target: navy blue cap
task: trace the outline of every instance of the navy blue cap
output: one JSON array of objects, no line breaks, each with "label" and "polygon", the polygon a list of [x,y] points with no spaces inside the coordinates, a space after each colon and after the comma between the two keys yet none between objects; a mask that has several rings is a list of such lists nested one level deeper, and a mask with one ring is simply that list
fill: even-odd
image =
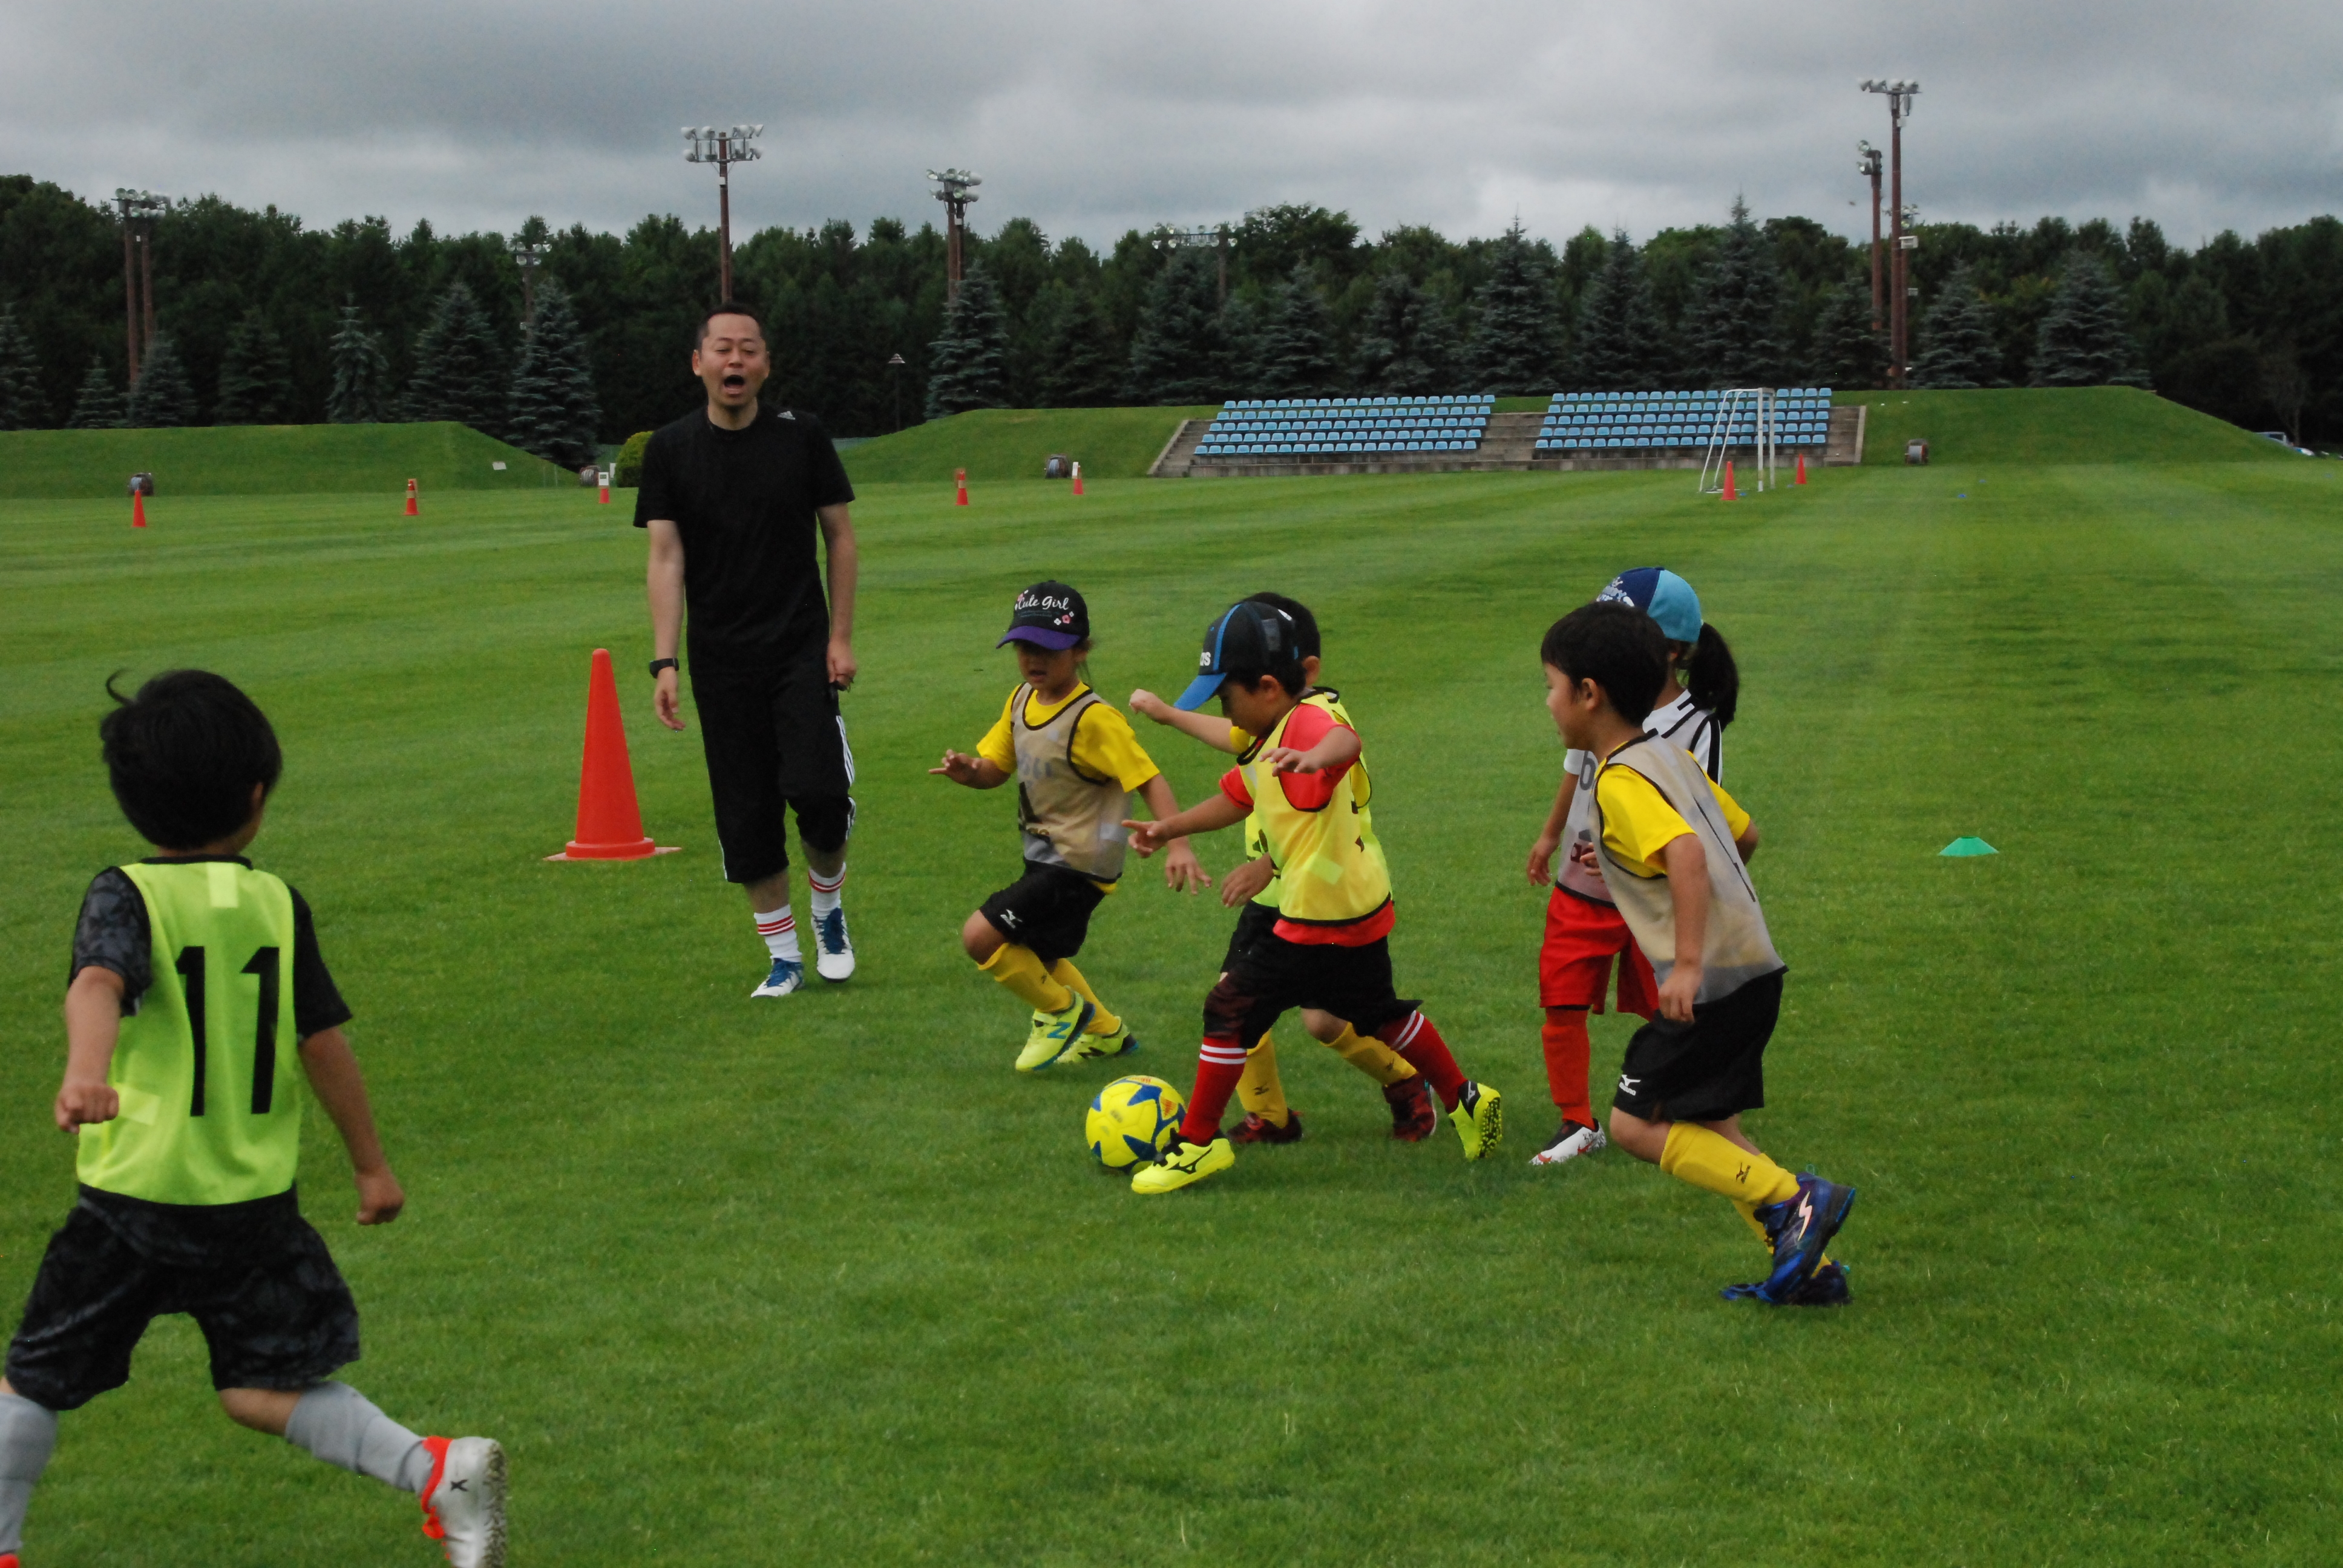
[{"label": "navy blue cap", "polygon": [[1632,569],[1614,578],[1597,597],[1596,602],[1622,602],[1645,611],[1659,625],[1664,637],[1674,642],[1697,642],[1704,621],[1698,597],[1686,580],[1666,568],[1647,567]]},{"label": "navy blue cap", "polygon": [[1050,579],[1021,591],[1014,607],[1011,627],[996,647],[1018,640],[1052,650],[1063,650],[1076,647],[1091,635],[1086,604],[1081,594],[1068,584]]},{"label": "navy blue cap", "polygon": [[1182,710],[1195,711],[1212,697],[1231,675],[1252,680],[1266,674],[1281,675],[1291,684],[1298,676],[1301,661],[1298,628],[1291,617],[1276,608],[1250,599],[1233,605],[1212,623],[1204,635],[1199,673],[1174,704]]}]

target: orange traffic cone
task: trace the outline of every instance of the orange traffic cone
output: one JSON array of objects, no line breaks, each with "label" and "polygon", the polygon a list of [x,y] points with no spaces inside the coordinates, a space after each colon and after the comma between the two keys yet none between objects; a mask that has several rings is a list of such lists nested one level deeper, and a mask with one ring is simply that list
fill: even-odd
[{"label": "orange traffic cone", "polygon": [[1802,486],[1808,484],[1805,454],[1802,451],[1797,454],[1795,484]]},{"label": "orange traffic cone", "polygon": [[1726,501],[1732,501],[1737,498],[1735,483],[1734,464],[1729,458],[1725,464],[1722,498]]},{"label": "orange traffic cone", "polygon": [[592,658],[576,836],[552,860],[646,859],[663,850],[644,834],[621,719],[611,657],[608,649],[596,649]]},{"label": "orange traffic cone", "polygon": [[1078,461],[1072,464],[1071,485],[1071,493],[1078,497],[1085,494],[1081,467]]},{"label": "orange traffic cone", "polygon": [[133,495],[134,505],[133,528],[142,529],[147,527],[143,502],[143,491],[134,490]]},{"label": "orange traffic cone", "polygon": [[967,487],[965,468],[955,469],[956,489],[955,506],[965,507],[970,504]]},{"label": "orange traffic cone", "polygon": [[610,501],[610,490],[608,471],[605,470],[598,476],[599,482],[599,504],[608,505]]},{"label": "orange traffic cone", "polygon": [[417,495],[417,482],[411,477],[407,483],[407,494],[404,513],[406,517],[415,517],[418,515]]}]

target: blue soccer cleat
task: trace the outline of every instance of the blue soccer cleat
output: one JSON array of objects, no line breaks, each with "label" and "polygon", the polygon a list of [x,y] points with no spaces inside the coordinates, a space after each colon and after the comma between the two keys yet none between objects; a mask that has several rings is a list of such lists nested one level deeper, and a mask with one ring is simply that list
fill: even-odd
[{"label": "blue soccer cleat", "polygon": [[1798,1191],[1795,1197],[1757,1211],[1755,1216],[1774,1238],[1775,1269],[1757,1288],[1756,1298],[1775,1305],[1788,1304],[1815,1272],[1828,1244],[1843,1224],[1855,1197],[1855,1189],[1810,1175],[1796,1177]]},{"label": "blue soccer cleat", "polygon": [[816,942],[816,970],[821,978],[833,983],[847,980],[855,971],[856,960],[841,905],[815,919],[813,925]]},{"label": "blue soccer cleat", "polygon": [[798,959],[775,959],[767,979],[751,992],[752,999],[785,997],[802,989],[804,982],[804,966]]},{"label": "blue soccer cleat", "polygon": [[[1798,1307],[1835,1307],[1847,1304],[1852,1299],[1845,1265],[1833,1259],[1821,1265],[1782,1304]],[[1719,1295],[1726,1301],[1763,1301],[1764,1282],[1730,1285],[1720,1289]]]}]

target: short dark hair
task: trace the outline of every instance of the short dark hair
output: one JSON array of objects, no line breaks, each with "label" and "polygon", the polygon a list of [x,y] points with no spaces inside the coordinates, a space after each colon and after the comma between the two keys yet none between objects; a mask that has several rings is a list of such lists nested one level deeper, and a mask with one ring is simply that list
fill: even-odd
[{"label": "short dark hair", "polygon": [[1583,606],[1555,622],[1545,634],[1541,646],[1541,659],[1573,680],[1592,679],[1618,715],[1640,727],[1655,707],[1667,678],[1668,641],[1647,612],[1620,602],[1598,602]]},{"label": "short dark hair", "polygon": [[696,351],[706,342],[709,323],[719,316],[737,316],[746,317],[756,323],[760,340],[765,337],[766,328],[760,316],[754,307],[734,301],[728,301],[713,306],[704,312],[696,327],[692,345]]},{"label": "short dark hair", "polygon": [[155,676],[128,699],[119,694],[111,677],[106,688],[117,705],[98,726],[113,792],[132,826],[151,843],[166,849],[193,849],[235,835],[251,818],[253,786],[272,791],[282,773],[282,752],[268,719],[244,691],[221,676],[198,669],[176,669]]},{"label": "short dark hair", "polygon": [[1319,628],[1312,613],[1306,606],[1287,596],[1271,592],[1262,592],[1249,596],[1251,602],[1266,605],[1282,611],[1293,622],[1295,629],[1295,651],[1300,658],[1322,657]]}]

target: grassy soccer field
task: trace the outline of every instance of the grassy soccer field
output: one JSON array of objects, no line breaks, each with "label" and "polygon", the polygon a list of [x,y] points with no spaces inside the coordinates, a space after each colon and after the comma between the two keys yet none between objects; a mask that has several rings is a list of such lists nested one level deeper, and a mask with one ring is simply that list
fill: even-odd
[{"label": "grassy soccer field", "polygon": [[[367,1358],[347,1375],[402,1421],[509,1444],[518,1563],[2310,1563],[2338,1532],[2337,1018],[2343,866],[2327,823],[2342,749],[2343,472],[2329,464],[1993,467],[1826,470],[1813,487],[1720,505],[1682,474],[1458,476],[1214,483],[990,484],[961,511],[945,484],[865,488],[862,682],[849,700],[862,811],[848,897],[863,970],[850,986],[751,1006],[762,953],[716,858],[698,741],[650,723],[639,538],[585,493],[447,495],[414,522],[382,498],[161,498],[136,536],[114,500],[0,506],[0,1319],[14,1315],[73,1190],[69,1144],[46,1128],[63,1046],[56,1014],[78,895],[97,868],[140,852],[106,794],[94,733],[107,671],[202,663],[243,681],[276,719],[289,767],[255,855],[312,900],[411,1209],[397,1225],[360,1232],[331,1130],[313,1115],[304,1189],[366,1312]],[[1141,1201],[1081,1151],[1081,1107],[1115,1068],[1026,1080],[1010,1070],[1024,1017],[958,952],[960,920],[1017,867],[1011,802],[925,776],[939,752],[979,737],[1014,676],[997,638],[1016,588],[1054,574],[1090,595],[1102,690],[1177,687],[1222,604],[1271,586],[1311,601],[1368,749],[1400,900],[1399,978],[1512,1111],[1501,1160],[1388,1143],[1380,1096],[1291,1027],[1280,1038],[1308,1136],[1182,1195]],[[1624,568],[1661,561],[1689,576],[1745,669],[1725,778],[1767,835],[1755,870],[1791,974],[1759,1141],[1863,1190],[1843,1244],[1857,1301],[1828,1314],[1726,1306],[1714,1293],[1762,1261],[1727,1207],[1610,1151],[1554,1174],[1523,1164],[1546,1131],[1534,974],[1542,902],[1520,870],[1559,769],[1534,652],[1544,626]],[[425,1563],[412,1503],[226,1423],[188,1322],[150,1333],[129,1387],[71,1416],[30,1521],[28,1565]],[[1185,1085],[1230,915],[1138,869],[1099,915],[1083,967],[1146,1040],[1136,1067]],[[648,827],[681,853],[623,866],[544,864],[570,833],[588,652],[615,650]],[[1212,757],[1141,722],[1184,802],[1212,787]],[[1598,1078],[1626,1030],[1597,1024]],[[1998,857],[1936,858],[1966,833]]]}]

